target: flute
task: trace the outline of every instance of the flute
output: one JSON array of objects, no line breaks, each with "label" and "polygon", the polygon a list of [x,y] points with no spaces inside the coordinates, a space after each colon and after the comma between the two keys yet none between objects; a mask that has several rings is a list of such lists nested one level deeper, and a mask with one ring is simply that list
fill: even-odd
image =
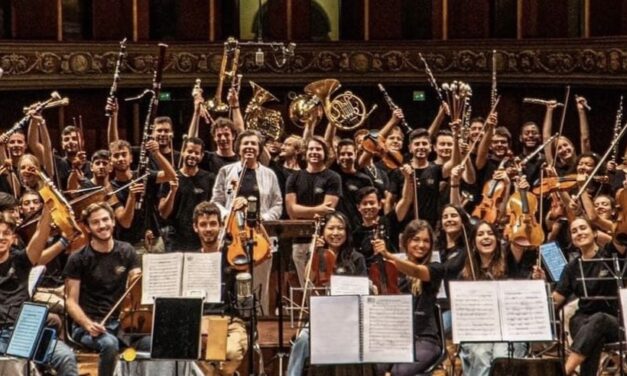
[{"label": "flute", "polygon": [[[523,99],[523,103],[535,104],[547,106],[551,103],[551,101],[537,98],[532,98],[526,97],[524,98]],[[562,107],[565,105],[562,103],[558,102],[554,105],[556,105],[556,107]]]}]

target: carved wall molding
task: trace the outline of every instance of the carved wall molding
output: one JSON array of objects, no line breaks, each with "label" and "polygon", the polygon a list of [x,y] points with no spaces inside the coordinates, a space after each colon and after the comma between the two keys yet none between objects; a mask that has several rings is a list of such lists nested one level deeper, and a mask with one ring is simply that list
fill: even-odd
[{"label": "carved wall molding", "polygon": [[[401,85],[426,83],[423,67],[418,55],[421,51],[439,81],[458,79],[470,82],[488,82],[490,78],[491,50],[497,49],[498,80],[500,84],[549,85],[568,83],[585,86],[621,86],[627,84],[627,37],[570,40],[462,41],[330,43],[324,44],[300,43],[291,62],[282,68],[278,66],[268,50],[263,67],[255,65],[253,49],[244,47],[240,56],[240,71],[246,78],[273,85],[303,85],[316,79],[334,77],[346,84],[367,84],[379,82]],[[12,43],[0,43],[0,67],[6,72],[0,80],[0,90],[63,88],[106,88],[110,85],[118,51],[118,43]],[[220,43],[210,44],[174,44],[169,47],[163,82],[165,86],[193,86],[194,78],[202,78],[204,86],[216,83],[223,49]],[[151,79],[152,64],[157,54],[156,44],[128,44],[128,55],[122,71],[121,87],[147,86]]]}]

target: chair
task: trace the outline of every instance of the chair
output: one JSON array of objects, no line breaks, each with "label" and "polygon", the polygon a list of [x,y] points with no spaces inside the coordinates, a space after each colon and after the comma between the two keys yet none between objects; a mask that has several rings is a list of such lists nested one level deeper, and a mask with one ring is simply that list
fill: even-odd
[{"label": "chair", "polygon": [[436,360],[429,368],[422,372],[424,374],[430,374],[442,364],[447,357],[446,340],[446,332],[445,334],[443,319],[442,314],[442,310],[439,304],[435,304],[435,312],[436,324],[438,328],[440,340],[441,352]]}]

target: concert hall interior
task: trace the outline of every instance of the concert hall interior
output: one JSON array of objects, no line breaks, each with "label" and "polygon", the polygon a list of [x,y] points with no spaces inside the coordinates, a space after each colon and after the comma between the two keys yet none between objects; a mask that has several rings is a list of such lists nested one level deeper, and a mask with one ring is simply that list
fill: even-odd
[{"label": "concert hall interior", "polygon": [[383,376],[594,375],[627,375],[626,345],[627,147],[623,97],[627,82],[627,0],[0,0],[0,375],[379,375]]}]

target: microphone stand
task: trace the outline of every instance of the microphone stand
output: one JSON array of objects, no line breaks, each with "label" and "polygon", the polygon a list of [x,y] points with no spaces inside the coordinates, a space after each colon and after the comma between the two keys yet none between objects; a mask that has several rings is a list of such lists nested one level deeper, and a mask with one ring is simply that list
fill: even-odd
[{"label": "microphone stand", "polygon": [[[249,325],[250,325],[248,335],[248,368],[249,376],[255,376],[254,367],[254,358],[257,317],[257,300],[254,287],[254,267],[253,250],[255,241],[253,237],[254,233],[253,226],[249,222],[249,236],[245,246],[248,259],[249,272],[251,276],[251,283],[253,294],[253,298],[252,311],[250,316]],[[260,373],[265,373],[264,370],[260,370]],[[256,224],[256,220],[254,224]]]}]

